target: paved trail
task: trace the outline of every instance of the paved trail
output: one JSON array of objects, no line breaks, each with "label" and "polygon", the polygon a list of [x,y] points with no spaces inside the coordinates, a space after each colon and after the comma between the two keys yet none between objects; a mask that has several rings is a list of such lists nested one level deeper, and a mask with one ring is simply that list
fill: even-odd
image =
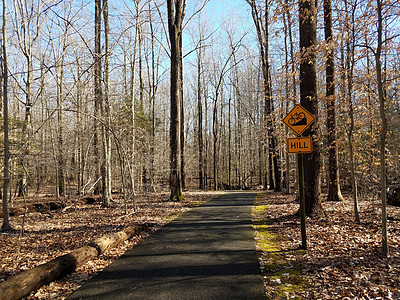
[{"label": "paved trail", "polygon": [[251,222],[251,210],[256,194],[252,193],[231,193],[219,197],[191,210],[162,228],[131,250],[127,252],[115,262],[109,266],[71,295],[68,299],[173,299],[219,299],[266,299],[257,259]]}]

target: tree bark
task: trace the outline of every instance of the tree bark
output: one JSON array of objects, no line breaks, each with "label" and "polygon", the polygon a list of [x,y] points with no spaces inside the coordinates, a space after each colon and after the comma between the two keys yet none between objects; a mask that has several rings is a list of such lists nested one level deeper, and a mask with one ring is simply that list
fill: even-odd
[{"label": "tree bark", "polygon": [[280,160],[279,151],[277,151],[277,143],[273,120],[273,115],[274,107],[273,105],[272,90],[269,57],[269,22],[268,18],[269,4],[268,0],[265,1],[264,18],[263,22],[262,16],[255,0],[246,0],[251,7],[253,20],[256,28],[260,50],[262,67],[262,70],[264,81],[265,121],[267,127],[268,153],[269,168],[268,169],[269,175],[266,174],[265,188],[273,189],[276,191],[281,191]]},{"label": "tree bark", "polygon": [[6,27],[7,22],[6,17],[6,1],[3,1],[2,10],[3,10],[2,29],[2,38],[1,49],[2,59],[1,63],[2,81],[2,88],[3,96],[2,94],[3,106],[3,121],[4,129],[3,127],[4,137],[4,158],[3,181],[2,210],[3,210],[3,223],[0,232],[5,232],[10,231],[13,229],[10,222],[8,206],[8,193],[10,182],[9,162],[10,158],[9,130],[8,123],[8,62],[6,42],[7,42]]},{"label": "tree bark", "polygon": [[181,76],[182,66],[181,68],[182,60],[181,52],[182,24],[185,12],[186,0],[167,0],[168,20],[168,26],[171,51],[170,60],[171,64],[170,71],[170,101],[171,105],[170,112],[170,187],[171,191],[170,196],[170,201],[179,201],[183,199],[181,181],[180,148],[180,113],[182,92],[181,94],[182,85],[181,81],[183,77]]},{"label": "tree bark", "polygon": [[139,36],[140,11],[140,0],[135,0],[134,2],[137,15],[136,20],[135,34],[135,38],[133,48],[133,55],[131,59],[130,72],[130,100],[129,107],[130,105],[131,123],[131,161],[130,159],[131,166],[130,170],[131,190],[131,194],[134,195],[135,193],[135,163],[136,159],[135,155],[136,139],[136,119],[135,114],[136,116],[135,107],[135,83],[136,57],[137,53],[136,49],[138,44]]},{"label": "tree bark", "polygon": [[151,2],[149,2],[149,22],[151,37],[151,50],[152,70],[151,75],[152,73],[151,92],[150,96],[151,100],[152,124],[152,134],[150,144],[150,155],[151,153],[150,162],[150,187],[149,187],[152,192],[155,192],[155,173],[154,166],[155,156],[156,134],[156,122],[155,105],[155,101],[158,83],[156,83],[156,77],[158,77],[158,60],[156,63],[155,54],[155,39],[153,25],[151,9]]},{"label": "tree bark", "polygon": [[[217,115],[218,110],[218,106],[219,89],[220,83],[219,83],[216,90],[215,97],[213,103],[213,122],[212,126],[213,138],[213,180],[214,178],[213,185],[213,189],[216,190],[218,189],[218,113]],[[221,81],[222,79],[222,73],[220,79]]]},{"label": "tree bark", "polygon": [[[99,123],[98,119],[100,115],[100,112],[102,100],[102,95],[101,80],[102,76],[101,65],[101,8],[101,0],[95,0],[95,39],[94,62],[94,129],[93,150],[95,171],[96,177],[96,181],[101,175],[101,167],[99,157],[100,157],[99,140]],[[100,188],[99,184],[97,184],[94,191],[95,194],[100,194]]]},{"label": "tree bark", "polygon": [[332,7],[331,0],[324,0],[324,14],[325,36],[325,40],[327,49],[326,72],[326,96],[327,118],[328,144],[328,192],[327,201],[344,201],[343,197],[341,193],[339,181],[338,159],[337,154],[336,131],[336,107],[335,103],[336,99],[335,94],[335,73],[334,54],[333,41],[332,18]]},{"label": "tree bark", "polygon": [[54,259],[49,262],[42,264],[32,269],[23,272],[1,283],[0,284],[0,299],[5,299],[9,300],[20,299],[28,295],[29,293],[38,289],[42,286],[50,283],[55,280],[59,279],[71,273],[77,268],[83,265],[87,262],[101,255],[106,251],[112,248],[135,235],[143,229],[142,227],[131,227],[116,233],[106,235],[90,243],[86,246],[76,249],[69,253]]},{"label": "tree bark", "polygon": [[199,185],[199,189],[202,190],[204,189],[203,168],[204,161],[203,154],[203,120],[202,97],[202,89],[201,74],[202,76],[201,70],[202,48],[202,44],[200,43],[197,55],[197,110],[198,116],[197,114],[198,130],[198,163]]},{"label": "tree bark", "polygon": [[355,125],[354,116],[353,99],[352,101],[353,93],[353,77],[355,61],[355,44],[355,24],[354,26],[355,18],[355,6],[350,10],[348,7],[348,2],[345,0],[345,8],[346,14],[350,11],[351,20],[349,20],[350,16],[346,15],[345,23],[344,26],[345,30],[348,34],[346,42],[346,51],[347,53],[346,62],[344,65],[344,52],[343,55],[343,67],[346,71],[343,76],[342,81],[344,82],[347,75],[347,99],[349,108],[349,112],[350,124],[347,133],[349,151],[350,161],[350,178],[352,189],[352,194],[354,206],[355,221],[360,223],[359,212],[357,182],[355,170],[356,170],[356,164],[354,156],[353,135]]},{"label": "tree bark", "polygon": [[313,153],[303,155],[304,161],[304,188],[306,204],[306,214],[310,216],[314,215],[323,216],[324,214],[321,201],[321,178],[320,143],[318,131],[318,106],[317,93],[316,70],[316,46],[317,42],[316,37],[316,10],[314,0],[307,0],[303,1],[299,1],[299,18],[300,40],[300,102],[302,106],[315,116],[316,120],[304,133],[305,136],[311,136],[313,140]]},{"label": "tree bark", "polygon": [[[284,32],[285,36],[284,34],[285,64],[285,99],[286,97],[285,104],[285,113],[286,115],[289,111],[289,104],[290,100],[289,91],[289,62],[288,39],[288,22],[290,22],[287,15],[288,5],[286,0],[285,5],[285,11],[283,12]],[[286,194],[290,194],[290,156],[287,150],[285,155],[286,165],[286,174],[285,178],[286,190]],[[288,136],[288,131],[289,129],[286,125],[285,131],[285,135]]]},{"label": "tree bark", "polygon": [[60,65],[56,66],[57,95],[57,109],[58,107],[57,116],[58,125],[57,138],[57,197],[63,196],[64,198],[66,195],[66,180],[65,169],[64,146],[64,119],[63,115],[64,89],[64,64],[67,47],[67,43],[68,25],[65,21],[65,26],[62,43],[62,52],[60,53],[61,57],[60,61],[61,61]]},{"label": "tree bark", "polygon": [[379,104],[379,108],[381,120],[380,143],[380,170],[381,190],[382,216],[382,253],[387,257],[389,256],[388,235],[387,212],[387,207],[386,170],[386,152],[385,154],[386,139],[388,127],[385,109],[385,102],[386,102],[384,90],[383,81],[381,61],[381,57],[383,42],[382,38],[383,32],[383,25],[382,8],[383,4],[381,0],[377,0],[378,30],[378,34],[377,49],[375,54],[376,70],[376,76],[378,87]]},{"label": "tree bark", "polygon": [[181,161],[180,165],[181,169],[181,185],[183,190],[186,189],[186,183],[185,160],[185,123],[184,100],[184,92],[183,94],[184,89],[183,84],[184,84],[183,77],[183,56],[182,33],[179,37],[179,54],[181,63],[180,64],[180,73],[179,71],[180,79],[180,86],[181,84],[180,91],[181,95],[180,96],[180,116],[179,114],[180,122],[180,157]]},{"label": "tree bark", "polygon": [[104,19],[105,52],[104,67],[104,87],[105,85],[104,94],[104,103],[100,106],[104,108],[104,110],[101,115],[104,116],[104,124],[106,124],[102,126],[103,153],[102,174],[102,205],[105,207],[109,207],[111,204],[111,192],[112,188],[111,169],[111,136],[110,132],[111,128],[111,113],[110,109],[109,88],[109,63],[110,59],[109,40],[109,28],[108,5],[108,0],[103,0],[103,6],[102,10]]}]

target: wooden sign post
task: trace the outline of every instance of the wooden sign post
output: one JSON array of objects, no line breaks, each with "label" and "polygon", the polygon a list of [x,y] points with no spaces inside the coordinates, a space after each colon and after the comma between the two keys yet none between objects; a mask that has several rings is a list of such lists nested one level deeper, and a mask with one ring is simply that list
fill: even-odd
[{"label": "wooden sign post", "polygon": [[303,157],[303,153],[312,153],[313,149],[312,144],[312,138],[308,136],[306,137],[302,137],[302,133],[315,121],[315,117],[299,104],[296,104],[293,108],[282,121],[286,125],[297,134],[297,138],[287,138],[287,149],[288,153],[297,153],[298,180],[299,184],[300,211],[301,221],[301,231],[302,243],[301,248],[305,250],[307,249],[306,226],[305,198],[304,189],[304,178]]}]

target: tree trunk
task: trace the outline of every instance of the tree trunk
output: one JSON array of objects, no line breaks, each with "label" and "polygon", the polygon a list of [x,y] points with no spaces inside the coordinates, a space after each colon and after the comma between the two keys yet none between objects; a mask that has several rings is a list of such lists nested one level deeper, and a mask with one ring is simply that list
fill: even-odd
[{"label": "tree trunk", "polygon": [[58,257],[46,263],[40,265],[30,270],[24,271],[0,284],[0,299],[5,299],[9,300],[20,299],[27,296],[29,293],[38,289],[42,286],[50,283],[55,280],[62,278],[87,262],[95,258],[124,241],[132,237],[142,230],[142,228],[131,227],[119,232],[106,235],[90,243],[86,246],[74,250],[67,254]]},{"label": "tree trunk", "polygon": [[265,188],[273,189],[276,191],[281,191],[281,181],[279,161],[280,161],[279,154],[277,150],[277,144],[276,135],[274,127],[273,117],[274,105],[273,107],[272,89],[269,59],[269,19],[268,21],[269,2],[265,0],[264,20],[255,0],[246,0],[251,7],[253,20],[256,28],[260,50],[262,66],[262,70],[264,81],[265,121],[267,128],[268,152],[268,159],[269,165],[267,171],[270,175],[265,175],[267,179],[265,183],[266,184]]},{"label": "tree trunk", "polygon": [[76,81],[77,89],[76,93],[77,105],[76,123],[77,129],[77,166],[76,170],[78,179],[78,184],[76,194],[80,194],[84,186],[84,158],[83,151],[82,134],[83,130],[82,126],[83,126],[82,108],[83,104],[82,97],[81,92],[82,94],[81,72],[81,68],[78,60],[77,63],[77,83]]},{"label": "tree trunk", "polygon": [[181,161],[180,165],[181,169],[181,185],[183,190],[186,189],[186,183],[185,160],[185,119],[184,106],[184,102],[183,83],[184,85],[183,76],[183,64],[182,33],[179,37],[179,54],[181,63],[180,64],[180,86],[181,84],[180,91],[181,94],[180,99],[180,116],[179,114],[180,122],[180,157]]},{"label": "tree trunk", "polygon": [[104,119],[104,123],[102,127],[103,162],[102,165],[102,206],[107,207],[111,205],[111,146],[111,136],[110,132],[111,128],[111,114],[110,110],[109,87],[109,63],[110,59],[109,40],[109,28],[108,5],[108,0],[103,0],[103,9],[102,9],[104,20],[105,51],[104,68],[104,83],[105,87],[104,92],[104,103],[100,106],[104,108],[102,115]]},{"label": "tree trunk", "polygon": [[[352,195],[354,206],[355,220],[358,224],[360,222],[359,213],[358,196],[356,174],[355,172],[356,166],[354,155],[353,137],[353,133],[355,125],[354,117],[353,100],[352,101],[353,93],[353,74],[355,62],[354,54],[355,48],[354,44],[355,42],[355,5],[350,13],[351,15],[351,21],[349,21],[350,16],[346,15],[345,26],[345,30],[349,35],[346,42],[346,53],[347,51],[346,63],[344,76],[348,75],[347,76],[347,96],[349,108],[350,125],[347,133],[348,137],[348,147],[349,147],[351,178],[350,178],[352,189]],[[345,0],[345,11],[349,12],[347,4],[347,0]],[[341,80],[344,81],[345,77]],[[344,53],[343,58],[344,60]]]},{"label": "tree trunk", "polygon": [[197,109],[198,117],[197,115],[198,129],[198,161],[199,187],[200,191],[204,189],[203,168],[204,159],[203,156],[203,118],[202,101],[202,97],[201,68],[202,50],[202,46],[200,43],[199,49],[197,55]]},{"label": "tree trunk", "polygon": [[57,140],[57,197],[66,197],[66,191],[65,187],[66,183],[65,169],[64,150],[64,127],[63,112],[64,75],[64,66],[65,54],[67,46],[66,42],[67,28],[66,26],[63,38],[63,47],[61,55],[61,64],[56,67],[57,87],[57,109],[58,107],[57,116],[58,125]]},{"label": "tree trunk", "polygon": [[136,159],[135,155],[136,139],[136,126],[135,121],[136,123],[135,113],[136,115],[135,108],[135,78],[136,56],[137,52],[136,49],[138,44],[139,36],[140,11],[140,0],[134,0],[137,15],[136,19],[135,38],[133,48],[133,56],[131,61],[130,72],[130,100],[129,107],[130,105],[131,123],[131,161],[130,159],[131,167],[130,171],[131,187],[131,195],[135,194],[135,167]]},{"label": "tree trunk", "polygon": [[327,120],[328,142],[328,192],[327,201],[342,201],[344,200],[340,190],[337,150],[336,135],[336,127],[335,84],[335,77],[334,73],[335,69],[334,58],[333,37],[332,26],[332,7],[331,0],[324,0],[324,14],[325,36],[325,40],[327,45],[326,76],[326,94]]},{"label": "tree trunk", "polygon": [[306,214],[310,216],[315,215],[323,216],[324,214],[321,202],[321,176],[320,171],[321,167],[320,156],[320,143],[318,131],[318,109],[316,71],[316,48],[317,44],[316,35],[316,10],[314,0],[299,1],[299,9],[300,49],[300,101],[302,106],[315,116],[316,120],[304,133],[305,136],[311,136],[313,140],[313,153],[309,154],[303,154],[304,160],[304,188],[306,204]]},{"label": "tree trunk", "polygon": [[31,86],[33,79],[33,73],[32,56],[29,50],[29,52],[25,54],[26,59],[28,68],[27,73],[27,77],[25,87],[26,98],[25,107],[25,119],[22,128],[22,134],[24,143],[25,143],[23,152],[20,156],[18,163],[18,197],[23,197],[27,195],[27,162],[26,155],[29,151],[29,145],[30,131],[32,124],[31,115],[32,99],[31,90]]},{"label": "tree trunk", "polygon": [[205,88],[206,90],[204,94],[204,108],[205,112],[204,114],[205,118],[204,123],[205,126],[204,131],[205,135],[204,148],[204,164],[203,168],[204,172],[204,185],[206,188],[209,184],[209,167],[208,169],[209,163],[208,164],[209,158],[209,141],[208,134],[209,130],[208,117],[207,119],[208,113],[208,107],[207,98],[208,92],[208,88]]},{"label": "tree trunk", "polygon": [[212,128],[213,136],[213,176],[214,180],[213,187],[214,191],[218,189],[218,137],[218,105],[217,107],[219,94],[218,88],[219,90],[219,84],[216,91],[213,107],[213,124]]},{"label": "tree trunk", "polygon": [[151,2],[149,2],[149,22],[151,38],[151,47],[152,73],[151,94],[150,98],[151,98],[152,125],[152,134],[150,144],[150,183],[150,187],[149,187],[152,192],[155,192],[155,173],[154,166],[155,156],[156,134],[156,122],[155,105],[155,101],[157,89],[156,77],[158,77],[158,61],[156,64],[155,55],[155,39],[153,25],[151,10]]},{"label": "tree trunk", "polygon": [[[94,168],[95,166],[96,181],[101,175],[101,169],[99,157],[100,157],[99,140],[99,123],[98,119],[100,116],[100,112],[102,100],[102,83],[101,57],[101,0],[95,0],[95,39],[94,62],[94,137],[93,142]],[[100,194],[100,187],[97,183],[93,193]]]},{"label": "tree trunk", "polygon": [[382,215],[382,253],[387,257],[389,256],[388,235],[387,213],[387,209],[386,170],[386,155],[385,151],[387,131],[388,126],[387,121],[385,109],[385,103],[386,101],[384,91],[382,72],[381,59],[381,55],[383,43],[382,38],[383,31],[383,27],[382,8],[383,4],[381,0],[377,0],[378,28],[378,36],[377,49],[375,54],[377,81],[378,86],[379,106],[381,121],[380,144],[380,169],[381,191]]},{"label": "tree trunk", "polygon": [[[288,20],[286,11],[288,10],[288,6],[286,2],[285,5],[285,10],[283,14],[284,28],[285,33],[284,37],[285,59],[285,108],[285,114],[289,113],[289,103],[290,99],[289,92],[289,62],[288,39],[288,22],[290,22],[290,20]],[[286,194],[290,194],[290,156],[288,152],[286,151],[285,157],[286,163],[286,174],[285,178],[286,190]],[[289,129],[286,125],[285,131],[285,135],[288,136],[288,131]]]},{"label": "tree trunk", "polygon": [[8,206],[8,191],[10,183],[9,167],[10,151],[9,137],[8,116],[8,62],[6,42],[7,42],[6,27],[7,22],[6,17],[7,16],[6,9],[6,1],[3,1],[2,10],[3,15],[2,24],[2,38],[1,49],[2,59],[1,63],[2,81],[2,88],[3,96],[2,94],[3,106],[3,121],[4,129],[3,127],[4,137],[4,158],[3,181],[3,192],[2,199],[3,223],[0,232],[5,232],[10,231],[13,229],[10,222]]},{"label": "tree trunk", "polygon": [[170,113],[170,187],[171,191],[170,196],[170,201],[178,201],[183,200],[181,182],[180,153],[180,119],[181,97],[182,95],[181,90],[182,86],[181,79],[183,78],[180,74],[182,70],[181,64],[182,64],[181,48],[182,28],[182,22],[184,17],[186,2],[185,0],[167,0],[168,19],[169,39],[170,39],[171,51],[170,59],[171,63],[170,74],[170,100],[171,104]]},{"label": "tree trunk", "polygon": [[[292,87],[293,91],[291,97],[293,104],[297,103],[297,89],[296,70],[295,61],[294,46],[292,30],[292,20],[290,12],[288,0],[285,0],[286,8],[286,13],[288,25],[288,33],[289,37],[290,53],[291,66],[292,80]],[[295,191],[298,187],[297,180],[296,178]]]}]

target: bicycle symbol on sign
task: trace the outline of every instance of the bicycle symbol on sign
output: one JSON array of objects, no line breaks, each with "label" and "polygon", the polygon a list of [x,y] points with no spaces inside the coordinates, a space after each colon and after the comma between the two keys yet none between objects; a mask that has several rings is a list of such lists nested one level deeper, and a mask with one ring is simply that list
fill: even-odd
[{"label": "bicycle symbol on sign", "polygon": [[291,114],[289,119],[288,120],[289,125],[293,126],[297,126],[306,125],[307,123],[307,119],[304,113],[302,112],[295,113]]}]

